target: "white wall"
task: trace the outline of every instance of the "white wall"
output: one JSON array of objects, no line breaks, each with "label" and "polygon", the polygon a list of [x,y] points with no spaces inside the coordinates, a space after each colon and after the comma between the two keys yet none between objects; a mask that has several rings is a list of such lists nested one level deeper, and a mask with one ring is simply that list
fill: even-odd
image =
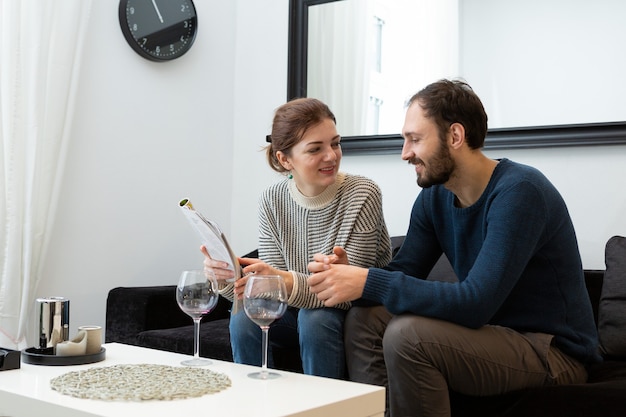
[{"label": "white wall", "polygon": [[[118,0],[98,0],[93,3],[91,27],[86,44],[77,106],[58,215],[44,262],[44,273],[37,296],[64,295],[71,300],[71,331],[84,324],[104,324],[107,291],[116,286],[175,284],[181,269],[202,267],[196,237],[178,210],[177,201],[188,196],[201,211],[219,222],[229,235],[235,251],[242,254],[257,246],[256,202],[260,191],[277,177],[267,166],[261,149],[270,130],[272,112],[286,98],[288,0],[195,0],[199,21],[199,34],[190,53],[171,63],[153,63],[137,56],[125,42],[117,19]],[[615,147],[514,151],[495,154],[535,165],[544,171],[562,191],[574,218],[586,267],[602,267],[604,241],[613,234],[626,234],[626,220],[620,215],[625,205],[623,163],[626,147]],[[372,176],[383,188],[386,219],[392,234],[405,234],[409,210],[418,191],[412,170],[395,155],[344,157],[343,170]]]},{"label": "white wall", "polygon": [[165,63],[153,63],[138,56],[124,40],[118,23],[118,0],[94,0],[78,94],[77,107],[56,222],[44,262],[44,275],[36,296],[60,295],[70,298],[72,335],[78,325],[89,324],[104,325],[106,295],[111,288],[121,286],[175,284],[181,270],[202,267],[199,241],[180,213],[177,204],[181,197],[189,197],[197,208],[218,222],[231,237],[235,250],[242,254],[256,247],[256,199],[262,188],[275,178],[257,151],[268,132],[272,111],[286,98],[288,0],[261,2],[253,0],[195,0],[198,17],[198,34],[192,49],[180,59]]},{"label": "white wall", "polygon": [[623,18],[626,14],[626,2],[619,0],[576,1],[568,0],[459,0],[461,20],[460,29],[460,73],[478,93],[489,110],[490,127],[508,127],[620,121],[626,120],[626,101],[623,96],[626,89],[626,53],[622,50],[626,40]]}]

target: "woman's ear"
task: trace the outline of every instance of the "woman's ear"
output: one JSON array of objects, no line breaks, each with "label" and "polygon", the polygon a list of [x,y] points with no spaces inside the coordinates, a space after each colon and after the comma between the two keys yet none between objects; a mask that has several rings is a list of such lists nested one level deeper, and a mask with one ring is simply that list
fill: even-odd
[{"label": "woman's ear", "polygon": [[287,155],[281,151],[277,151],[276,153],[276,157],[279,162],[283,167],[284,168],[289,171],[292,170],[292,166]]}]

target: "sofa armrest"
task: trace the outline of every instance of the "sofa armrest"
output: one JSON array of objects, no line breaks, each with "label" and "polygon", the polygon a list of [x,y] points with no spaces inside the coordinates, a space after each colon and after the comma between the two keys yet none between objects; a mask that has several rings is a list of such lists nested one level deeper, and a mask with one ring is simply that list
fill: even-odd
[{"label": "sofa armrest", "polygon": [[[132,287],[117,287],[109,291],[106,306],[106,321],[105,342],[118,342],[136,345],[139,333],[148,330],[174,328],[192,324],[191,318],[180,310],[175,297],[176,285],[168,286]],[[218,303],[213,311],[203,318],[203,322],[226,318],[230,316],[231,303],[220,296]]]},{"label": "sofa armrest", "polygon": [[599,304],[603,282],[604,274],[604,270],[584,270],[585,283],[592,307],[593,312],[596,325],[598,325],[598,316]]}]

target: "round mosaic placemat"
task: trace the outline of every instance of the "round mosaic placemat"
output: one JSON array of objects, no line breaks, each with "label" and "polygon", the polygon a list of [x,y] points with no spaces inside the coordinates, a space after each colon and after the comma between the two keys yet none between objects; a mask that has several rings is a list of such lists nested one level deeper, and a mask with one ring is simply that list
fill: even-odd
[{"label": "round mosaic placemat", "polygon": [[135,364],[133,365],[116,365],[108,367],[97,367],[85,370],[69,372],[54,378],[50,381],[51,388],[63,394],[79,398],[116,401],[170,400],[201,396],[219,392],[231,386],[231,382],[228,376],[208,369],[148,364]]}]

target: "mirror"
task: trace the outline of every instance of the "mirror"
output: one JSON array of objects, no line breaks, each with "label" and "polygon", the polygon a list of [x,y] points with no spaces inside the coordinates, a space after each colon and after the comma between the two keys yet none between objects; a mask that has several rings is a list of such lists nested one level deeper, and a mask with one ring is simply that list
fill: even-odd
[{"label": "mirror", "polygon": [[489,118],[490,128],[484,148],[509,148],[615,144],[626,143],[626,83],[622,74],[626,72],[626,54],[621,46],[626,42],[626,28],[619,19],[626,13],[626,4],[618,0],[600,0],[596,2],[487,0],[290,0],[290,26],[288,98],[311,96],[325,101],[337,116],[338,128],[343,137],[342,146],[345,153],[399,153],[403,141],[398,132],[403,124],[405,99],[435,79],[461,77],[469,82],[484,102]]}]

